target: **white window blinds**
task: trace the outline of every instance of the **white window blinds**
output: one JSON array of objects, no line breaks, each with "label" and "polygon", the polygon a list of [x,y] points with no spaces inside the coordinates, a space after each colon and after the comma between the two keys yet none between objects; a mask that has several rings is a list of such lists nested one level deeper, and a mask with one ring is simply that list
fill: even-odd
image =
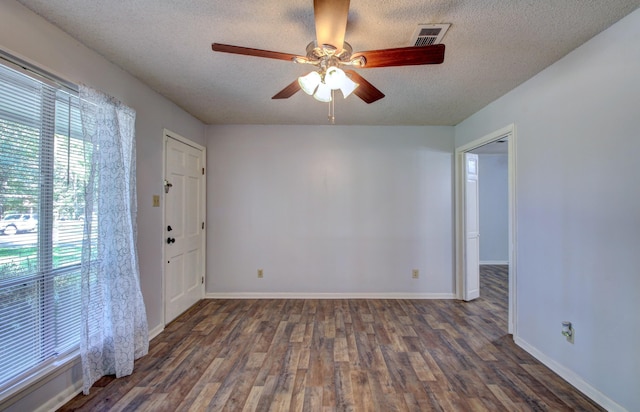
[{"label": "white window blinds", "polygon": [[59,356],[76,348],[79,342],[81,297],[80,292],[80,261],[82,250],[85,214],[84,205],[84,186],[90,170],[84,156],[93,149],[82,137],[78,97],[58,87],[46,83],[0,63],[0,218],[0,335],[0,394],[17,381],[36,372]]}]

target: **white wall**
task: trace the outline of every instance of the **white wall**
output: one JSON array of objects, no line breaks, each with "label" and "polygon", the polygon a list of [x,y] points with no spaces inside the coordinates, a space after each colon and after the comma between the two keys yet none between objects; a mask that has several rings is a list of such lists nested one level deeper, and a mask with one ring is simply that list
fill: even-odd
[{"label": "white wall", "polygon": [[[211,296],[365,296],[452,297],[455,291],[453,282],[452,191],[453,127],[234,126],[209,126],[208,131],[208,190],[207,293]],[[411,270],[420,269],[420,279],[411,279]],[[257,279],[257,268],[264,268],[264,279]]]},{"label": "white wall", "polygon": [[479,172],[479,200],[480,260],[481,264],[503,264],[509,261],[508,232],[508,156],[504,154],[479,154],[478,168]]},{"label": "white wall", "polygon": [[[163,245],[162,208],[152,208],[152,195],[162,193],[163,127],[202,144],[205,142],[205,126],[200,122],[146,86],[136,79],[13,0],[1,0],[0,5],[0,48],[32,62],[39,66],[74,82],[87,84],[117,98],[136,110],[138,218],[138,245],[141,283],[150,329],[162,328],[163,317],[162,286],[162,249]],[[77,382],[79,370],[75,368],[60,375],[55,382],[50,382],[37,389],[37,394],[32,394],[11,406],[13,410],[35,410],[39,405],[40,400],[51,400],[61,389]],[[6,405],[0,404],[0,410]]]},{"label": "white wall", "polygon": [[[460,146],[512,123],[516,124],[517,150],[517,341],[593,396],[605,402],[610,409],[640,410],[640,233],[640,198],[638,165],[640,118],[640,9],[636,11],[518,88],[494,102],[456,127],[456,146]],[[568,343],[560,333],[563,320],[572,321],[576,330],[575,344]]]}]

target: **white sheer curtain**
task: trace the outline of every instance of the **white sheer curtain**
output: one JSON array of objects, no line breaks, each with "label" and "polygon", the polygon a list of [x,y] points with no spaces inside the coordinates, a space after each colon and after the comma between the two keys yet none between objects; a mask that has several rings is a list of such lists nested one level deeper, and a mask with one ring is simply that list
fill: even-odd
[{"label": "white sheer curtain", "polygon": [[135,145],[135,111],[110,97],[84,86],[80,86],[81,113],[86,145],[90,145],[85,152],[92,157],[85,162],[90,166],[90,180],[87,184],[84,237],[82,255],[82,333],[80,346],[83,372],[83,392],[87,395],[94,382],[104,375],[126,376],[133,372],[134,360],[148,353],[148,328],[144,304],[140,288],[138,262],[136,246],[136,168]]}]

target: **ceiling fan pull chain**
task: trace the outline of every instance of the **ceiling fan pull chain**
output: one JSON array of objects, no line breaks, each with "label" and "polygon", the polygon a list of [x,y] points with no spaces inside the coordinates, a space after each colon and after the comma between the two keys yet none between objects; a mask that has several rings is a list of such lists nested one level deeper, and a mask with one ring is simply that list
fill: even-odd
[{"label": "ceiling fan pull chain", "polygon": [[335,101],[334,94],[335,90],[331,89],[331,99],[329,103],[329,111],[328,118],[330,122],[331,125],[335,124]]}]

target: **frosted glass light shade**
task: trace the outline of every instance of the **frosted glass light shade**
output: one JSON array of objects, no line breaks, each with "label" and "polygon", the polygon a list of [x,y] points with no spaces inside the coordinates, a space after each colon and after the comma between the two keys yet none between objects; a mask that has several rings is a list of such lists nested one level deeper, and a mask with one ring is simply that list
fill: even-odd
[{"label": "frosted glass light shade", "polygon": [[314,71],[306,75],[298,78],[298,82],[302,90],[309,95],[313,95],[316,89],[321,82],[321,77],[319,73]]},{"label": "frosted glass light shade", "polygon": [[356,89],[359,85],[360,84],[356,83],[347,76],[345,75],[341,85],[340,88],[345,99]]},{"label": "frosted glass light shade", "polygon": [[324,82],[333,90],[340,89],[343,81],[346,77],[345,73],[340,69],[334,66],[328,68],[325,74]]},{"label": "frosted glass light shade", "polygon": [[324,102],[330,102],[332,99],[331,94],[331,90],[332,90],[328,85],[324,83],[320,83],[314,95],[314,98],[319,101]]}]

